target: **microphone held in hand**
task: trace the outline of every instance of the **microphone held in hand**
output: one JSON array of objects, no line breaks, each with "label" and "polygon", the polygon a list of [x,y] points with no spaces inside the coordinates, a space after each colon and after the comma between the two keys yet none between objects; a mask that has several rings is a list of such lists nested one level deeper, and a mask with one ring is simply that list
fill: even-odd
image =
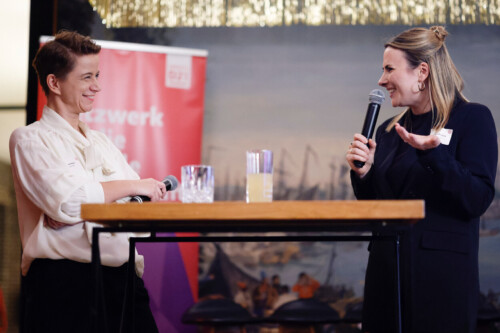
[{"label": "microphone held in hand", "polygon": [[[369,103],[366,115],[361,134],[367,138],[367,139],[371,139],[374,132],[381,104],[385,101],[385,95],[380,89],[375,89],[370,92],[369,97]],[[359,168],[363,167],[365,163],[361,161],[354,161],[354,165]]]},{"label": "microphone held in hand", "polygon": [[[162,182],[166,185],[166,191],[172,191],[176,189],[178,185],[178,181],[176,177],[172,175],[168,175]],[[136,196],[132,197],[130,201],[133,202],[138,202],[140,203],[152,200],[148,196],[138,195]]]}]

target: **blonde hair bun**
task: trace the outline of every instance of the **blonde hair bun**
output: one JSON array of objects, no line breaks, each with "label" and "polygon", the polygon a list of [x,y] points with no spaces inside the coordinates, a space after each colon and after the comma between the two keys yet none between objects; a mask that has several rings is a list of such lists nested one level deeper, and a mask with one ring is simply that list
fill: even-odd
[{"label": "blonde hair bun", "polygon": [[441,41],[442,42],[444,42],[445,39],[448,34],[448,33],[444,27],[442,26],[433,26],[429,29],[432,33],[433,32],[437,39]]}]

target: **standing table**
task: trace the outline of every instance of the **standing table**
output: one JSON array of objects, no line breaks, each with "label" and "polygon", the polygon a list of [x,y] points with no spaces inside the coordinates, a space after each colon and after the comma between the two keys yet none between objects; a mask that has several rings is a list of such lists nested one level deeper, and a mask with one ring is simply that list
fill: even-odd
[{"label": "standing table", "polygon": [[[162,203],[90,204],[82,204],[81,216],[83,220],[101,223],[103,228],[93,228],[92,258],[95,292],[92,313],[94,328],[93,332],[107,332],[103,319],[104,308],[102,298],[99,241],[99,234],[105,232],[150,232],[150,237],[130,237],[129,266],[129,281],[124,304],[124,314],[134,288],[132,276],[135,272],[135,242],[174,242],[241,241],[251,242],[276,241],[393,241],[395,246],[398,313],[396,319],[397,331],[402,332],[400,281],[399,243],[401,232],[410,225],[425,217],[424,200],[354,200],[352,201],[277,201],[269,203],[220,202],[206,204]],[[236,236],[158,237],[157,232],[197,232],[201,233],[224,232],[241,233]],[[275,236],[265,236],[245,235],[245,233],[263,233],[266,232],[291,232]],[[124,316],[122,323],[122,332],[133,325],[124,326],[125,319],[133,323],[133,313],[128,317]],[[383,236],[378,233],[385,230],[394,231],[393,236]],[[363,235],[362,232],[371,232],[371,235]]]}]

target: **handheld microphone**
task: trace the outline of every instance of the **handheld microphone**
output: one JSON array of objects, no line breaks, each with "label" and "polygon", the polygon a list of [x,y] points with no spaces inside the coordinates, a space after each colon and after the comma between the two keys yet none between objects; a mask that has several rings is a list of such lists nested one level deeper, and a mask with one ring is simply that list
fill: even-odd
[{"label": "handheld microphone", "polygon": [[[375,89],[370,92],[369,97],[369,103],[361,134],[367,138],[367,139],[371,139],[374,132],[381,104],[385,101],[385,95],[380,89]],[[356,167],[360,168],[364,166],[365,162],[357,161],[357,160],[353,162]]]},{"label": "handheld microphone", "polygon": [[[166,191],[172,191],[176,189],[178,185],[178,181],[176,177],[172,175],[168,175],[162,182],[166,185]],[[135,196],[133,196],[130,201],[131,202],[137,202],[141,203],[152,200],[147,196],[139,195]]]}]

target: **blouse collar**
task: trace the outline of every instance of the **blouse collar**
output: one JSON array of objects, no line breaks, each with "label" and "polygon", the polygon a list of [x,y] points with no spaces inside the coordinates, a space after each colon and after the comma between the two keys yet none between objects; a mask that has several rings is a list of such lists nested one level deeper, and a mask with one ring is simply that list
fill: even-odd
[{"label": "blouse collar", "polygon": [[44,106],[42,117],[40,120],[41,124],[51,129],[56,131],[61,135],[67,138],[76,144],[76,147],[81,150],[85,158],[85,168],[88,170],[94,170],[102,166],[103,174],[110,174],[115,172],[112,164],[97,145],[92,143],[92,132],[85,122],[79,121],[78,125],[84,135],[75,129],[63,118],[55,111],[47,106]]},{"label": "blouse collar", "polygon": [[76,142],[77,144],[81,145],[81,149],[91,144],[87,138],[89,133],[88,127],[83,122],[79,121],[79,126],[82,130],[85,136],[78,131],[73,128],[67,121],[54,110],[48,107],[49,106],[44,106],[42,116],[40,120],[40,123],[56,131],[62,135],[70,138]]}]

